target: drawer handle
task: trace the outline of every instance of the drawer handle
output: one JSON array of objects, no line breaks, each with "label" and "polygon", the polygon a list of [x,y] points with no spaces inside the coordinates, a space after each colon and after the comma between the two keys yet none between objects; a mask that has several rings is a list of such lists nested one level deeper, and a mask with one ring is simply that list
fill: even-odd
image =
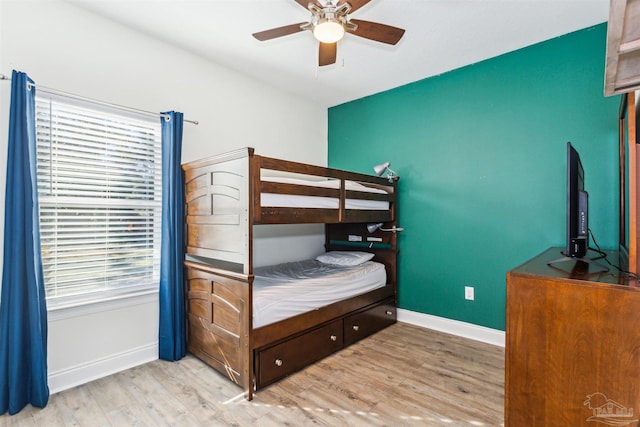
[{"label": "drawer handle", "polygon": [[276,359],[274,363],[275,363],[275,365],[279,367],[282,366],[283,362],[281,359]]},{"label": "drawer handle", "polygon": [[353,325],[353,327],[352,327],[354,331],[358,331],[359,330],[359,326],[357,325]]},{"label": "drawer handle", "polygon": [[388,310],[384,313],[389,316],[393,315],[393,312],[390,310]]},{"label": "drawer handle", "polygon": [[331,335],[330,337],[331,341],[335,341],[333,342],[337,341],[337,336],[335,335]]}]

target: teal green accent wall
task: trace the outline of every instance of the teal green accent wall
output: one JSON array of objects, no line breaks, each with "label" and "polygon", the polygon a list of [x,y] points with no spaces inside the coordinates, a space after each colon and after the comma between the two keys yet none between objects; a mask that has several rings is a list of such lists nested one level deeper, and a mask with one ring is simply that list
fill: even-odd
[{"label": "teal green accent wall", "polygon": [[[617,115],[620,97],[603,97],[606,24],[602,24],[382,93],[329,108],[328,157],[330,167],[372,173],[372,166],[389,160],[399,176],[399,225],[406,228],[399,238],[399,304],[400,308],[504,330],[506,272],[551,246],[565,246],[566,142],[571,141],[582,157],[590,206],[590,226],[601,247],[617,247],[618,224],[617,151]],[[475,301],[464,300],[464,286],[475,286]]]}]

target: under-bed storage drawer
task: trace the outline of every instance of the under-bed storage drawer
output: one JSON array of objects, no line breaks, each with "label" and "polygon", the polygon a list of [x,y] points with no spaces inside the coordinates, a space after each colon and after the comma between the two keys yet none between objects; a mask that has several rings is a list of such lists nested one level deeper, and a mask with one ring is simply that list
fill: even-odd
[{"label": "under-bed storage drawer", "polygon": [[325,357],[341,349],[343,345],[343,332],[342,319],[308,332],[271,347],[258,351],[257,358],[258,369],[257,382],[257,388],[263,387],[305,367],[312,363]]},{"label": "under-bed storage drawer", "polygon": [[393,299],[388,299],[368,309],[349,316],[344,319],[344,344],[347,346],[380,330],[387,326],[396,322],[397,311]]}]

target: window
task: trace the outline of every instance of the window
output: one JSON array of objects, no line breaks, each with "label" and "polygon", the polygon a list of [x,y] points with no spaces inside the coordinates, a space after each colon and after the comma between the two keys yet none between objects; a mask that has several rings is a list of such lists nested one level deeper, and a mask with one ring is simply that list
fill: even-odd
[{"label": "window", "polygon": [[160,241],[161,231],[161,132],[159,119],[142,118],[119,111],[109,111],[98,105],[86,105],[70,100],[38,95],[36,101],[37,167],[42,257],[46,295],[49,306],[64,305],[80,302],[109,299],[142,291],[157,289],[159,281]]}]

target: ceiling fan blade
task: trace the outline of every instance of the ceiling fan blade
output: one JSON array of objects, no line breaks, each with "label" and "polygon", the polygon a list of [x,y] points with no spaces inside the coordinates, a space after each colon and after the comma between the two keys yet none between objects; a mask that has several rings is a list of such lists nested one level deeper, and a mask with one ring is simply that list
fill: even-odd
[{"label": "ceiling fan blade", "polygon": [[350,19],[350,22],[357,24],[358,28],[354,31],[348,31],[351,33],[358,36],[380,42],[393,45],[397,44],[404,34],[406,30],[399,28],[379,23],[354,19]]},{"label": "ceiling fan blade", "polygon": [[297,3],[306,9],[308,9],[308,5],[309,3],[313,3],[317,5],[317,6],[321,8],[324,6],[321,4],[316,0],[293,0]]},{"label": "ceiling fan blade", "polygon": [[337,50],[337,43],[324,43],[320,42],[319,51],[319,66],[323,66],[332,64],[336,62]]},{"label": "ceiling fan blade", "polygon": [[370,2],[372,0],[341,0],[338,4],[338,6],[343,3],[349,3],[351,6],[350,12],[348,13],[352,13],[359,9]]},{"label": "ceiling fan blade", "polygon": [[292,34],[302,31],[304,31],[299,27],[307,22],[303,22],[301,23],[293,24],[275,28],[251,34],[255,38],[260,41],[264,41],[275,38]]}]

